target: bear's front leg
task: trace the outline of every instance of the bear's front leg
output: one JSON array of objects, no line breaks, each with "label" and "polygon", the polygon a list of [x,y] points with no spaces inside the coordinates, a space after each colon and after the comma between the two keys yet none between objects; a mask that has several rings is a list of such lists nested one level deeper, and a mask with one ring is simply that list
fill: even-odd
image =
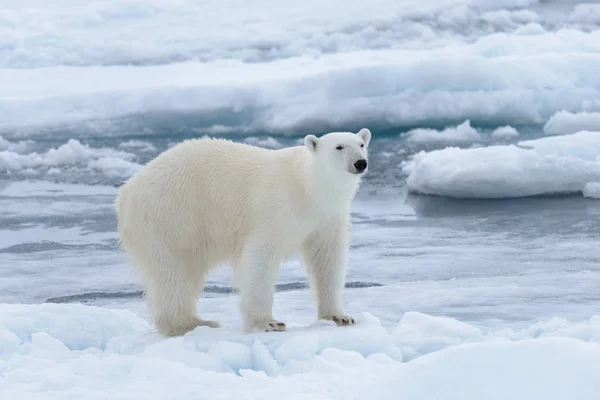
[{"label": "bear's front leg", "polygon": [[318,307],[318,319],[334,321],[338,326],[351,325],[355,323],[354,318],[346,315],[343,309],[343,292],[345,285],[345,280],[349,238],[346,224],[342,221],[328,224],[308,238],[303,245],[303,259],[307,269],[307,273],[310,284],[316,296]]},{"label": "bear's front leg", "polygon": [[274,319],[272,315],[272,310],[274,299],[276,278],[279,270],[279,261],[277,257],[276,248],[271,244],[256,237],[252,237],[246,244],[242,262],[238,274],[240,294],[240,310],[242,317],[245,332],[260,332],[285,331],[285,324]]}]

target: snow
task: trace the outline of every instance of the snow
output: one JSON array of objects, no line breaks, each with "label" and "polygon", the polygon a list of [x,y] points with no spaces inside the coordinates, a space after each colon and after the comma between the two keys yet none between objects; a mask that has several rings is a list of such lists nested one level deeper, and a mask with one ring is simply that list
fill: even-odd
[{"label": "snow", "polygon": [[582,192],[587,183],[600,180],[600,133],[583,131],[570,135],[556,136],[519,142],[518,145],[491,146],[483,148],[463,149],[452,147],[429,152],[421,152],[414,155],[413,159],[403,165],[403,170],[408,173],[407,186],[410,191],[416,193],[463,198],[502,198]]},{"label": "snow", "polygon": [[26,8],[4,3],[0,17],[0,130],[15,136],[28,129],[41,133],[40,127],[79,123],[99,124],[103,121],[148,115],[195,115],[198,130],[235,131],[239,127],[251,133],[292,134],[307,130],[318,131],[370,124],[384,128],[426,126],[431,123],[456,124],[469,119],[474,124],[540,124],[560,110],[578,112],[583,104],[600,97],[600,77],[596,72],[600,57],[600,32],[588,16],[598,8],[591,4],[587,9],[568,4],[558,17],[552,11],[557,5],[534,1],[478,2],[455,0],[425,2],[380,0],[376,4],[357,1],[346,2],[343,11],[335,0],[303,2],[302,7],[293,7],[286,2],[273,3],[261,0],[252,7],[241,7],[241,0],[230,0],[217,10],[212,3],[183,0],[175,2],[119,0],[84,5],[74,0],[48,2],[30,0]]},{"label": "snow", "polygon": [[383,371],[366,391],[359,392],[358,398],[396,399],[400,396],[412,399],[488,399],[492,400],[511,399],[570,399],[575,397],[579,399],[596,399],[600,394],[600,387],[597,380],[600,376],[593,366],[600,355],[600,346],[564,338],[546,339],[526,340],[514,343],[503,342],[475,344],[461,346],[429,355],[394,370]]},{"label": "snow", "polygon": [[515,128],[509,125],[500,126],[492,130],[472,127],[470,120],[466,120],[459,124],[447,126],[441,130],[430,128],[418,128],[412,129],[400,135],[401,138],[405,138],[407,143],[411,149],[421,149],[443,148],[448,146],[469,147],[480,146],[486,144],[502,142],[510,142],[519,136],[519,131]]},{"label": "snow", "polygon": [[544,126],[544,132],[549,135],[562,135],[575,133],[584,130],[600,130],[600,112],[592,112],[584,111],[575,113],[566,111],[560,111],[551,116]]},{"label": "snow", "polygon": [[568,16],[569,20],[592,25],[598,25],[600,22],[600,5],[598,4],[588,3],[590,4],[577,4],[572,13]]},{"label": "snow", "polygon": [[518,130],[510,126],[503,126],[496,128],[491,134],[492,138],[499,139],[511,139],[519,136],[519,134]]},{"label": "snow", "polygon": [[15,152],[21,152],[25,151],[28,147],[28,146],[32,144],[32,141],[24,141],[12,142],[5,139],[1,136],[0,137],[0,151],[4,151],[7,150]]},{"label": "snow", "polygon": [[307,0],[299,7],[289,0],[274,3],[267,0],[258,0],[250,7],[242,0],[228,0],[217,7],[212,2],[183,0],[168,3],[158,0],[113,0],[82,3],[76,0],[61,0],[50,2],[42,0],[29,0],[16,3],[2,2],[0,66],[14,68],[31,68],[64,65],[105,65],[128,64],[134,65],[164,63],[196,59],[204,61],[225,58],[256,62],[307,54],[312,56],[372,48],[415,47],[449,41],[470,41],[486,34],[511,32],[530,23],[542,24],[554,29],[583,29],[596,22],[598,7],[592,4],[572,7],[558,20],[547,17],[543,11],[551,7],[535,7],[540,2],[516,0],[496,1],[444,0],[408,1],[378,0],[368,4],[358,1],[348,1],[342,8],[336,0]]},{"label": "snow", "polygon": [[[600,274],[597,241],[600,189],[600,3],[565,0],[440,0],[308,1],[226,0],[216,3],[202,0],[0,1],[0,370],[1,399],[264,399],[516,399],[600,399],[600,318],[598,314]],[[148,322],[147,307],[139,296],[139,284],[115,239],[114,199],[118,185],[159,152],[188,137],[235,135],[243,142],[272,149],[302,143],[303,134],[371,127],[373,168],[352,206],[352,245],[344,297],[346,311],[357,319],[357,326],[342,328],[315,319],[315,306],[299,258],[282,263],[273,312],[288,325],[288,333],[243,334],[230,271],[220,269],[206,279],[207,290],[197,302],[201,317],[222,322],[222,329],[199,328],[182,338],[160,338]],[[466,201],[439,197],[504,198],[500,201]],[[578,194],[571,196],[506,199],[555,193]]]},{"label": "snow", "polygon": [[429,128],[421,128],[410,130],[407,134],[407,139],[409,143],[422,144],[446,145],[453,144],[469,144],[477,141],[481,139],[479,132],[475,128],[471,127],[470,121],[468,120],[454,127],[449,127],[441,131]]},{"label": "snow", "polygon": [[578,399],[595,399],[600,392],[600,372],[594,367],[600,354],[600,317],[594,316],[587,320],[576,323],[558,319],[548,320],[522,330],[485,331],[460,321],[412,312],[406,313],[393,330],[384,329],[376,317],[367,313],[357,318],[357,326],[339,329],[331,323],[315,322],[305,326],[293,326],[285,333],[245,334],[227,327],[216,329],[201,327],[180,338],[160,338],[147,322],[130,311],[79,305],[4,305],[0,307],[0,388],[3,394],[12,398],[35,396],[46,399],[71,398],[187,398],[193,393],[202,398],[263,398],[281,395],[292,398],[398,398],[399,393],[413,399],[443,398],[454,399],[507,398],[528,400],[532,398],[567,399],[576,390]]},{"label": "snow", "polygon": [[[552,53],[521,55],[519,48],[509,55],[483,56],[494,49],[474,49],[462,46],[423,52],[404,50],[377,50],[323,56],[318,59],[288,59],[259,64],[249,64],[238,61],[193,62],[147,67],[69,67],[0,71],[0,113],[3,117],[0,130],[110,118],[157,112],[186,112],[201,115],[218,110],[230,112],[220,125],[231,124],[235,113],[244,112],[250,115],[249,130],[292,134],[305,125],[325,128],[333,124],[365,124],[379,120],[393,126],[426,124],[431,121],[469,120],[478,122],[539,123],[559,109],[574,109],[584,101],[600,94],[600,80],[593,67],[600,59],[595,53]],[[491,47],[511,48],[521,41],[528,41],[528,36],[507,39]],[[588,40],[600,42],[600,34]],[[578,86],[581,81],[588,82],[585,88]],[[539,43],[530,43],[531,48],[539,47]]]},{"label": "snow", "polygon": [[6,146],[9,150],[0,151],[0,172],[10,172],[30,169],[36,174],[54,174],[67,171],[85,171],[98,172],[107,177],[124,179],[130,177],[141,168],[140,164],[133,162],[136,158],[134,154],[124,151],[107,148],[93,148],[75,139],[69,139],[66,143],[56,148],[51,148],[44,155],[36,152],[21,154],[24,147],[5,140]]},{"label": "snow", "polygon": [[583,193],[584,197],[599,199],[600,199],[600,182],[587,182],[583,189]]}]

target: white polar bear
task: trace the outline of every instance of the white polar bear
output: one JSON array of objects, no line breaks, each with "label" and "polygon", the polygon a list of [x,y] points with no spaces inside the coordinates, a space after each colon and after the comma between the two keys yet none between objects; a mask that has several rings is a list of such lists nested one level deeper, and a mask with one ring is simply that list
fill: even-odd
[{"label": "white polar bear", "polygon": [[144,285],[150,314],[158,331],[165,336],[181,335],[201,325],[219,327],[219,323],[200,319],[196,309],[196,302],[203,288],[205,275],[216,265],[228,263],[232,268],[235,282],[240,291],[240,310],[245,331],[284,331],[286,325],[274,319],[272,315],[276,278],[281,261],[301,251],[311,288],[317,297],[319,318],[333,321],[338,325],[352,325],[355,321],[344,313],[342,300],[349,243],[350,205],[367,170],[367,149],[372,133],[364,127],[358,134],[343,132],[328,133],[320,138],[310,134],[304,138],[304,145],[275,150],[271,150],[220,139],[202,139],[186,140],[156,157],[122,186],[116,201],[118,232],[122,247],[129,253]]}]

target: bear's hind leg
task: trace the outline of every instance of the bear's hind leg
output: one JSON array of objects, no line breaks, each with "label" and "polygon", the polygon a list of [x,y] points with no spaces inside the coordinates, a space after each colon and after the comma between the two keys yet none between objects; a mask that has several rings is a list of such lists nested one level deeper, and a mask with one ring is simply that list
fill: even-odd
[{"label": "bear's hind leg", "polygon": [[144,275],[144,280],[149,311],[157,329],[163,336],[180,336],[200,326],[207,326],[215,328],[220,326],[216,321],[203,320],[197,315],[196,303],[203,288],[205,270],[201,269],[199,265],[189,260],[170,260],[163,265],[156,265]]}]

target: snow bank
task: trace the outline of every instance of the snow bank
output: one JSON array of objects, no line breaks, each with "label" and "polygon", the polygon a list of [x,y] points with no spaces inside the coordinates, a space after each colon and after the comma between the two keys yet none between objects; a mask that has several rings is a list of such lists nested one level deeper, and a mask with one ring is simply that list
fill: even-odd
[{"label": "snow bank", "polygon": [[518,146],[492,146],[484,148],[470,149],[448,148],[440,150],[415,154],[412,160],[403,165],[403,170],[408,173],[407,186],[411,192],[416,193],[464,198],[499,198],[582,192],[588,182],[600,181],[600,132],[583,131],[572,135],[558,136],[519,142]]},{"label": "snow bank", "polygon": [[469,119],[474,124],[540,124],[559,110],[578,110],[584,102],[600,97],[600,77],[594,67],[600,63],[600,30],[587,32],[570,31],[488,35],[470,43],[445,42],[435,47],[361,50],[327,54],[317,58],[305,55],[259,63],[231,60],[193,61],[151,66],[53,67],[34,69],[0,69],[0,130],[7,130],[153,114],[161,115],[192,115],[196,120],[195,127],[210,131],[215,126],[222,130],[231,130],[244,125],[247,132],[274,134],[328,130],[351,126],[381,128],[409,126],[428,126],[431,122],[453,124]]},{"label": "snow bank", "polygon": [[325,322],[306,327],[290,327],[290,331],[279,334],[244,334],[230,330],[201,327],[183,337],[164,339],[155,334],[146,322],[130,312],[78,305],[1,305],[0,309],[0,389],[7,398],[30,396],[47,399],[74,398],[98,399],[107,398],[183,399],[192,396],[206,398],[264,398],[282,395],[294,399],[398,398],[399,392],[412,399],[448,398],[453,399],[507,398],[528,400],[532,398],[565,399],[576,390],[578,400],[596,399],[600,389],[600,372],[594,367],[600,354],[600,320],[597,316],[577,324],[558,319],[543,322],[518,332],[508,330],[485,333],[480,329],[452,319],[435,317],[414,312],[406,313],[396,329],[390,332],[383,328],[375,317],[365,314],[359,317],[357,326],[341,329]]},{"label": "snow bank", "polygon": [[492,138],[497,139],[511,139],[519,136],[519,131],[514,128],[510,126],[503,126],[496,128],[491,134]]},{"label": "snow bank", "polygon": [[3,183],[1,189],[2,197],[9,198],[18,203],[24,201],[28,198],[40,197],[45,198],[49,198],[57,196],[115,196],[118,190],[112,186],[88,185],[81,184],[61,183],[59,184],[46,181],[9,181]]},{"label": "snow bank", "polygon": [[255,0],[250,7],[244,0],[227,0],[226,11],[210,2],[187,1],[167,2],[159,0],[112,0],[90,3],[73,0],[28,0],[15,3],[3,2],[0,17],[0,67],[29,68],[65,65],[89,66],[94,65],[149,65],[191,60],[237,59],[254,62],[305,55],[315,56],[374,48],[412,48],[452,41],[470,41],[482,35],[514,31],[532,24],[539,24],[554,29],[594,27],[598,9],[592,5],[571,7],[564,13],[570,17],[547,21],[545,15],[527,7],[535,6],[541,11],[552,7],[534,0],[477,1],[461,0],[402,2],[391,0],[378,0],[375,4],[354,0],[344,2],[343,8],[337,0],[305,0],[300,8],[290,0],[279,1]]},{"label": "snow bank", "polygon": [[21,141],[15,142],[9,141],[0,136],[0,151],[4,151],[6,150],[20,153],[26,151],[26,149],[34,142],[30,141]]},{"label": "snow bank", "polygon": [[600,199],[600,182],[590,182],[585,185],[583,189],[583,193],[584,197]]},{"label": "snow bank", "polygon": [[600,345],[585,343],[577,340],[563,339],[530,340],[514,343],[501,342],[469,345],[457,347],[424,357],[409,364],[381,371],[367,389],[359,393],[357,398],[395,399],[402,398],[419,400],[436,399],[456,399],[469,400],[482,399],[495,400],[514,399],[518,400],[547,399],[566,400],[574,398],[588,400],[597,399],[600,394],[600,373],[595,366],[600,355]]},{"label": "snow bank", "polygon": [[470,121],[468,120],[454,127],[449,127],[441,131],[428,128],[420,128],[411,130],[406,134],[408,143],[418,144],[447,145],[453,144],[458,145],[463,144],[470,144],[481,139],[481,136],[477,130],[471,126]]},{"label": "snow bank", "polygon": [[551,116],[544,126],[544,133],[551,135],[562,135],[575,133],[583,130],[600,131],[600,112],[589,112],[585,111],[576,113],[565,111],[560,111]]},{"label": "snow bank", "polygon": [[402,135],[406,137],[407,143],[414,146],[427,149],[451,146],[467,147],[467,146],[484,144],[494,142],[511,140],[519,136],[519,132],[511,126],[507,125],[498,127],[492,131],[484,130],[479,130],[471,126],[471,121],[467,120],[457,125],[449,126],[441,130],[429,128],[419,128],[410,130]]},{"label": "snow bank", "polygon": [[136,158],[134,154],[109,148],[93,148],[74,139],[70,139],[67,143],[59,147],[50,149],[44,154],[38,154],[37,152],[22,154],[9,149],[17,150],[19,146],[7,141],[9,150],[0,151],[0,172],[17,172],[30,169],[34,174],[56,174],[67,171],[88,171],[97,172],[111,178],[128,178],[142,167],[133,161]]}]

